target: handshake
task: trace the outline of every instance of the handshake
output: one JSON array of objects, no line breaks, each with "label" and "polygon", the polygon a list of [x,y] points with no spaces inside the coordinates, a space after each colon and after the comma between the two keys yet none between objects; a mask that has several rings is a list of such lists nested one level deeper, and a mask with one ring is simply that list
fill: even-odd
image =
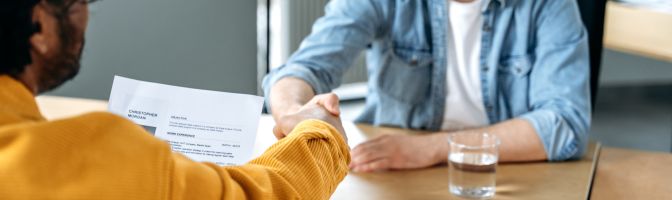
[{"label": "handshake", "polygon": [[290,134],[296,125],[305,120],[314,119],[323,121],[333,126],[343,137],[347,144],[347,138],[340,118],[339,99],[334,93],[324,94],[315,96],[307,103],[294,112],[292,112],[279,116],[275,117],[276,124],[273,130],[274,135],[280,140]]}]

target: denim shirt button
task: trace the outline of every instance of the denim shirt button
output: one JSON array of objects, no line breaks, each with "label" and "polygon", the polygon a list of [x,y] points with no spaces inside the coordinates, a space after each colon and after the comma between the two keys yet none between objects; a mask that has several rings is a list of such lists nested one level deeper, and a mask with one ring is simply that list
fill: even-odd
[{"label": "denim shirt button", "polygon": [[411,66],[417,66],[418,64],[418,59],[417,55],[413,55],[409,63]]},{"label": "denim shirt button", "polygon": [[484,66],[482,70],[484,71],[482,72],[488,72],[489,68],[490,67]]},{"label": "denim shirt button", "polygon": [[484,24],[483,29],[484,32],[488,32],[492,31],[492,26],[488,24]]}]

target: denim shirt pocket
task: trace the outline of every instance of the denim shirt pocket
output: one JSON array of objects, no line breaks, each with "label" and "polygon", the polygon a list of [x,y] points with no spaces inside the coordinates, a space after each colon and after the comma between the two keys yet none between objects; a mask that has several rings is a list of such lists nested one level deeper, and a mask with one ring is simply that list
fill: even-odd
[{"label": "denim shirt pocket", "polygon": [[501,59],[498,68],[498,76],[497,81],[499,93],[499,98],[503,98],[497,102],[507,103],[504,105],[497,106],[504,109],[499,112],[507,118],[518,116],[528,112],[529,110],[529,75],[531,72],[533,64],[530,55],[521,55],[519,56],[508,56]]},{"label": "denim shirt pocket", "polygon": [[383,64],[378,80],[378,84],[382,93],[404,103],[415,104],[423,101],[429,94],[430,89],[433,58],[430,50],[421,50],[399,47],[395,47],[388,51],[385,62]]},{"label": "denim shirt pocket", "polygon": [[531,60],[529,55],[523,55],[519,56],[508,56],[502,59],[498,68],[498,72],[512,75],[517,78],[522,78],[526,76],[530,73],[532,67]]}]

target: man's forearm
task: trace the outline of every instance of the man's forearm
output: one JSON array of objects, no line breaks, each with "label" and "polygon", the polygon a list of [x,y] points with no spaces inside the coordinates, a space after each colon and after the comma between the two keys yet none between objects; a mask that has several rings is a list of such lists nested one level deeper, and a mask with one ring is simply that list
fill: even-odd
[{"label": "man's forearm", "polygon": [[313,89],[309,84],[299,78],[287,77],[288,78],[283,78],[278,81],[272,86],[270,94],[270,99],[271,111],[274,118],[277,121],[279,117],[280,117],[286,114],[295,112],[300,109],[300,107],[307,103],[312,98],[315,96]]},{"label": "man's forearm", "polygon": [[442,162],[446,162],[449,150],[449,146],[446,140],[448,134],[457,133],[489,133],[494,134],[500,139],[501,143],[499,149],[499,162],[513,162],[536,161],[546,160],[547,158],[543,144],[532,125],[527,121],[523,119],[512,119],[497,124],[485,127],[465,130],[455,132],[436,134],[431,136],[433,141],[437,141],[437,145],[440,147],[436,156]]}]

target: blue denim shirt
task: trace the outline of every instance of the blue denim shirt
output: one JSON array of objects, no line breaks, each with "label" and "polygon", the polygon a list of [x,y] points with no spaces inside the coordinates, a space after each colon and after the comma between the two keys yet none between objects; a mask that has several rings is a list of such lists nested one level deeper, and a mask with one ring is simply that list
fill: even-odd
[{"label": "blue denim shirt", "polygon": [[[440,129],[444,114],[446,93],[447,17],[446,0],[333,0],[326,6],[326,14],[315,22],[312,32],[285,64],[265,77],[263,87],[268,98],[271,86],[278,80],[285,77],[298,77],[310,84],[317,93],[326,93],[340,85],[343,74],[352,64],[361,51],[366,50],[369,81],[365,109],[357,121],[379,125],[436,131]],[[586,31],[581,20],[575,0],[486,0],[482,10],[484,19],[480,60],[481,92],[484,106],[490,125],[513,118],[526,119],[532,124],[542,141],[549,160],[554,161],[579,158],[586,149],[591,116],[589,89],[589,56]]]}]

